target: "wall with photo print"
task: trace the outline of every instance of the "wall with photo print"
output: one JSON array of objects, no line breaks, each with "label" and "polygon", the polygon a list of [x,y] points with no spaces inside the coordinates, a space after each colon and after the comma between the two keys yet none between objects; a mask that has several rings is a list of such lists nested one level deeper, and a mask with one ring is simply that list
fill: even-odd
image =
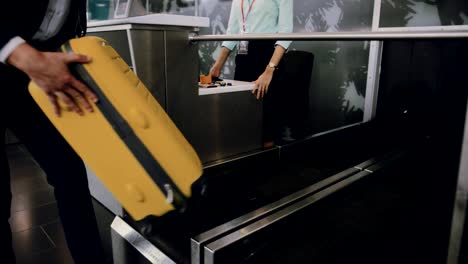
[{"label": "wall with photo print", "polygon": [[464,25],[468,25],[468,0],[382,0],[381,14],[380,27],[408,27],[431,26],[443,26]]}]

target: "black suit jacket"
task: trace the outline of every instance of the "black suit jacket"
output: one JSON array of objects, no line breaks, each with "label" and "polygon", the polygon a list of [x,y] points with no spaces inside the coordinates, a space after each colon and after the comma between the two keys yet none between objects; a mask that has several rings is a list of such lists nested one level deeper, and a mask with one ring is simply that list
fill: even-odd
[{"label": "black suit jacket", "polygon": [[77,36],[84,36],[86,29],[86,0],[71,0],[71,8],[68,19],[64,26],[62,31],[55,37],[45,43],[37,43],[32,41],[32,37],[38,29],[43,19],[48,4],[48,0],[29,0],[25,1],[11,0],[2,1],[0,15],[0,49],[11,39],[16,36],[19,36],[26,40],[27,42],[40,49],[52,49],[56,48],[65,41],[70,38]]}]

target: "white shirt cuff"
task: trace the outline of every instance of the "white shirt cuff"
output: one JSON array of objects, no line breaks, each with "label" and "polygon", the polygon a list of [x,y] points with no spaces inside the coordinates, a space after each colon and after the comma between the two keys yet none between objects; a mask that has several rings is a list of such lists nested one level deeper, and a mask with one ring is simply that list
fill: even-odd
[{"label": "white shirt cuff", "polygon": [[286,49],[287,50],[292,42],[293,41],[277,41],[275,45],[279,45]]},{"label": "white shirt cuff", "polygon": [[223,46],[227,48],[231,51],[233,51],[236,46],[238,42],[236,41],[224,41],[221,46]]},{"label": "white shirt cuff", "polygon": [[10,55],[20,44],[25,43],[25,40],[18,36],[15,37],[9,40],[9,42],[0,49],[0,62],[5,64],[6,62],[6,61]]}]

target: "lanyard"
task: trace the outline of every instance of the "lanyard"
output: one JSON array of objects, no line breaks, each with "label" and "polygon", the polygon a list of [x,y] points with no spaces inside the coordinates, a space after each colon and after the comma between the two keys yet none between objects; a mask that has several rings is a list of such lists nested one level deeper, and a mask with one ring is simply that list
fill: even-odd
[{"label": "lanyard", "polygon": [[242,18],[243,26],[242,24],[243,28],[243,33],[247,32],[246,31],[246,21],[249,15],[253,5],[255,1],[256,0],[252,0],[252,2],[251,2],[247,13],[245,16],[244,9],[244,0],[242,0],[241,7]]}]

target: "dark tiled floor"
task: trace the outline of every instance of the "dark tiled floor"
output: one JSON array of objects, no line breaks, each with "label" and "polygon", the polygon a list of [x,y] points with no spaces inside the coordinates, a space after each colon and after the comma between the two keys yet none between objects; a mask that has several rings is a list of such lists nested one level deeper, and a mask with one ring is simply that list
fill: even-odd
[{"label": "dark tiled floor", "polygon": [[[13,232],[13,244],[17,258],[17,264],[37,264],[41,263],[54,264],[64,264],[73,263],[66,244],[61,224],[59,218],[52,186],[48,185],[46,178],[43,172],[30,156],[24,147],[19,144],[7,146],[7,154],[9,159],[11,172],[11,181],[13,197],[11,212],[10,224]],[[111,214],[99,204],[95,202],[96,213],[104,246],[109,255],[111,251],[110,238],[110,224],[113,218]]]}]

